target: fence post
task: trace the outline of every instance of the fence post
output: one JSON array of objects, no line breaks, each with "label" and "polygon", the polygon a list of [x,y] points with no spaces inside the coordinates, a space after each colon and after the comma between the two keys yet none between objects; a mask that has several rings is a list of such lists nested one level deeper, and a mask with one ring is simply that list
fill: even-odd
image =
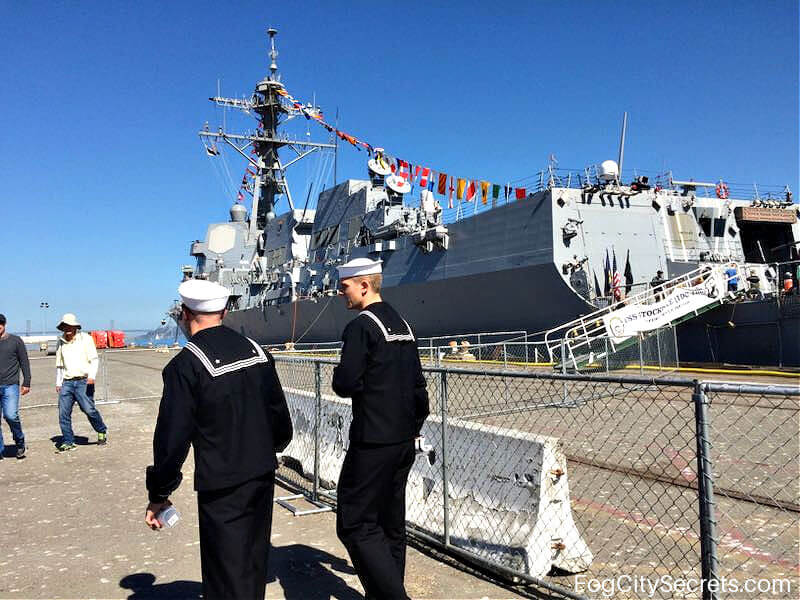
[{"label": "fence post", "polygon": [[660,329],[657,329],[656,332],[657,349],[658,355],[658,363],[659,371],[663,370],[662,359],[660,340]]},{"label": "fence post", "polygon": [[[713,480],[712,463],[710,453],[711,446],[709,437],[708,424],[707,398],[704,391],[704,384],[695,381],[695,387],[692,395],[695,411],[697,458],[698,480],[698,489],[701,553],[701,576],[704,583],[702,593],[703,600],[714,600],[718,598],[716,586],[718,561],[716,543],[716,526],[714,510]],[[712,590],[711,580],[715,581]]]},{"label": "fence post", "polygon": [[[561,341],[561,363],[562,367],[561,371],[563,375],[567,373],[567,368],[565,356],[566,354],[566,338],[562,336]],[[567,406],[568,396],[568,392],[567,381],[562,381],[562,401],[563,405]],[[576,366],[576,374],[577,372],[577,364]]]},{"label": "fence post", "polygon": [[315,360],[314,367],[315,411],[314,422],[314,469],[313,480],[312,499],[316,502],[318,499],[319,473],[320,435],[321,413],[321,364]]},{"label": "fence post", "polygon": [[525,360],[526,366],[529,361],[528,350],[528,340],[527,333],[526,331],[524,335],[525,353]]},{"label": "fence post", "polygon": [[642,343],[645,335],[640,333],[639,336],[638,344],[639,348],[639,356],[640,360],[639,364],[640,370],[640,375],[643,375],[644,371],[643,366],[643,350]]},{"label": "fence post", "polygon": [[609,356],[608,339],[604,337],[605,362],[606,364],[606,374],[610,373],[610,363]]},{"label": "fence post", "polygon": [[444,543],[445,547],[450,547],[449,520],[449,505],[448,472],[447,467],[448,455],[447,419],[448,408],[448,389],[447,372],[443,370],[440,374],[440,398],[441,420],[441,436],[442,448],[441,452],[443,503],[443,523]]}]

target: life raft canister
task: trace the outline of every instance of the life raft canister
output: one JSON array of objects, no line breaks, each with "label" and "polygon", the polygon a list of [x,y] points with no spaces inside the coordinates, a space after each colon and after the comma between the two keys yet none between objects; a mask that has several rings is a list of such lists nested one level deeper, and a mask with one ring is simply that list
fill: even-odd
[{"label": "life raft canister", "polygon": [[729,187],[723,182],[721,182],[716,185],[716,196],[720,199],[727,199],[729,196]]}]

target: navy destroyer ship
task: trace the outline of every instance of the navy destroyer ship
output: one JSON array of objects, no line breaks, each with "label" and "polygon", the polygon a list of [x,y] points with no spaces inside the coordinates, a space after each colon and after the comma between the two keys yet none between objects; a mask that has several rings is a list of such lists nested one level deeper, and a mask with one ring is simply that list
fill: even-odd
[{"label": "navy destroyer ship", "polygon": [[[257,130],[238,133],[206,127],[199,133],[208,154],[216,158],[225,147],[245,161],[246,173],[228,221],[209,224],[204,238],[190,244],[196,265],[183,267],[183,277],[215,280],[233,291],[226,324],[265,345],[337,341],[351,316],[338,296],[337,266],[361,255],[383,260],[383,295],[415,325],[419,338],[472,332],[525,331],[534,337],[660,283],[674,280],[705,266],[736,265],[729,301],[680,324],[678,331],[680,361],[800,366],[800,296],[796,296],[800,211],[788,187],[745,189],[721,180],[709,182],[675,179],[671,173],[622,175],[624,132],[618,161],[608,160],[581,170],[559,170],[554,162],[528,180],[524,193],[504,187],[502,195],[479,190],[472,202],[457,200],[451,209],[452,188],[442,195],[422,184],[413,193],[408,174],[379,148],[370,148],[366,178],[341,181],[311,198],[313,188],[302,198],[294,198],[286,176],[299,160],[332,156],[337,129],[324,142],[289,136],[281,126],[298,117],[317,119],[322,112],[313,104],[298,104],[287,91],[278,74],[274,29],[270,29],[270,70],[247,99],[211,97],[216,105],[243,111],[256,119]],[[785,292],[787,273],[796,288]],[[250,198],[249,210],[240,200]]]}]

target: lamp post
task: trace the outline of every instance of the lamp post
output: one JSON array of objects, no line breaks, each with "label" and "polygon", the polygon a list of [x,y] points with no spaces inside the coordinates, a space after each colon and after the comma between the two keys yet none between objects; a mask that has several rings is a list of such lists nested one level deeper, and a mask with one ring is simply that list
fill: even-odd
[{"label": "lamp post", "polygon": [[46,312],[49,307],[49,303],[47,302],[41,302],[40,304],[40,308],[42,311],[42,333],[43,337],[45,335],[46,317]]}]

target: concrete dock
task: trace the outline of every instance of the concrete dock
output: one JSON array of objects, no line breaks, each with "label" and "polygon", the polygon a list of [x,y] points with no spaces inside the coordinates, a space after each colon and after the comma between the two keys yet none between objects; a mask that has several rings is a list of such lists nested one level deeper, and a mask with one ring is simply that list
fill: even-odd
[{"label": "concrete dock", "polygon": [[[7,456],[0,463],[0,492],[6,501],[5,525],[0,531],[0,598],[200,598],[200,566],[196,499],[191,485],[193,466],[191,455],[184,468],[184,482],[172,498],[183,519],[173,530],[152,532],[142,523],[147,500],[144,482],[144,467],[152,461],[152,437],[161,389],[160,370],[176,352],[128,351],[106,354],[106,371],[99,373],[96,396],[125,400],[99,406],[109,429],[109,443],[105,447],[95,445],[96,436],[76,405],[72,418],[79,446],[75,451],[57,455],[54,445],[60,435],[56,407],[54,358],[32,353],[33,384],[31,393],[21,398],[21,418],[28,446],[28,457],[23,460],[12,459],[14,448],[7,425],[2,424]],[[355,599],[363,597],[361,587],[345,551],[335,535],[335,517],[333,512],[297,517],[275,505],[266,597],[293,599]],[[533,591],[502,587],[451,562],[444,562],[414,548],[409,548],[406,587],[412,598],[506,598],[537,597]],[[276,496],[287,493],[278,486]]]},{"label": "concrete dock", "polygon": [[[146,498],[143,468],[152,461],[151,442],[162,387],[161,370],[176,351],[128,350],[103,352],[95,395],[110,431],[109,446],[99,447],[85,417],[75,408],[73,418],[79,449],[60,456],[53,449],[59,434],[54,383],[54,358],[32,352],[33,391],[21,399],[21,414],[30,456],[21,462],[9,457],[0,462],[0,489],[8,499],[8,525],[0,533],[0,598],[171,598],[198,597],[200,574],[196,503],[191,487],[192,455],[184,468],[185,482],[172,498],[184,518],[174,530],[153,533],[142,524]],[[559,436],[568,459],[572,515],[594,554],[594,563],[582,576],[603,579],[620,575],[690,577],[698,574],[700,550],[695,466],[694,412],[689,388],[579,383],[568,389],[558,382],[450,375],[449,415],[484,425]],[[710,408],[722,574],[791,581],[791,591],[773,596],[795,598],[800,570],[798,565],[797,498],[798,398],[715,394]],[[359,598],[363,592],[345,551],[335,536],[333,512],[297,517],[275,505],[267,598]],[[412,598],[490,598],[549,597],[545,590],[508,585],[422,547],[409,550],[406,584]],[[281,362],[278,369],[285,387],[313,389],[313,366]],[[440,388],[434,374],[428,374],[432,409],[438,411]],[[573,589],[573,578],[558,572],[547,575],[548,582]],[[790,384],[798,379],[763,376],[749,382]],[[329,393],[330,365],[322,365],[322,393]],[[8,428],[3,424],[6,443],[11,444]]]}]

